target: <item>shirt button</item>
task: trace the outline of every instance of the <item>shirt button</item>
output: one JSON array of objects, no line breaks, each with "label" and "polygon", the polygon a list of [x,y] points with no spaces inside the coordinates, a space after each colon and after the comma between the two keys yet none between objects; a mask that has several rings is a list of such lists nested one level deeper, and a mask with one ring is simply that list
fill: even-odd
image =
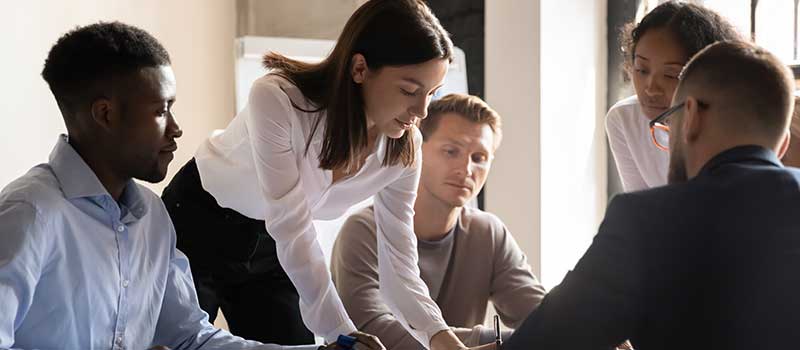
[{"label": "shirt button", "polygon": [[125,229],[124,225],[120,225],[117,227],[117,231],[121,233],[125,230]]},{"label": "shirt button", "polygon": [[[123,288],[127,288],[129,285],[129,280],[123,280],[122,283]],[[122,338],[117,338],[120,339]]]},{"label": "shirt button", "polygon": [[122,344],[123,339],[120,335],[120,337],[117,337],[116,341],[118,345],[121,344]]}]

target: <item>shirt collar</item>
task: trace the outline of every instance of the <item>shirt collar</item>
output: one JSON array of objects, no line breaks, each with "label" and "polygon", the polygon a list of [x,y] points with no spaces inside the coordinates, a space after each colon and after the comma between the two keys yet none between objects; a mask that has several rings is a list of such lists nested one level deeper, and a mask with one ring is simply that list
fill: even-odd
[{"label": "shirt collar", "polygon": [[707,162],[700,171],[698,175],[712,172],[723,165],[731,163],[744,163],[753,162],[770,164],[779,167],[784,167],[775,153],[769,149],[756,145],[744,145],[731,148],[720,153]]},{"label": "shirt collar", "polygon": [[[88,198],[96,202],[113,202],[112,198],[93,171],[72,146],[68,143],[68,136],[61,134],[49,158],[49,164],[60,185],[62,191],[67,199]],[[138,187],[133,180],[129,180],[118,202],[137,218],[143,217],[147,212],[147,207]]]},{"label": "shirt collar", "polygon": [[437,240],[426,240],[418,239],[418,244],[423,244],[427,246],[440,246],[445,244],[449,244],[453,239],[460,227],[460,216],[456,223],[448,232],[448,233],[441,238]]}]

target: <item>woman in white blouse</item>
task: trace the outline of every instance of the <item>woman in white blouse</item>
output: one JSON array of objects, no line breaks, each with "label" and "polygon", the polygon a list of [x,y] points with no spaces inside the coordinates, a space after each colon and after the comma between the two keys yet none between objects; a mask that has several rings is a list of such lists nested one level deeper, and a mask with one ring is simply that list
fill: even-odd
[{"label": "woman in white blouse", "polygon": [[353,334],[372,348],[381,348],[373,337],[357,332],[334,288],[312,220],[337,218],[350,207],[373,195],[378,232],[380,284],[387,305],[421,343],[435,349],[465,349],[449,329],[419,276],[413,221],[413,207],[420,173],[419,160],[421,136],[414,123],[425,117],[430,98],[443,83],[452,51],[452,42],[428,7],[420,0],[371,0],[360,7],[347,22],[331,54],[320,64],[306,64],[272,52],[266,55],[263,63],[272,72],[254,82],[246,108],[236,116],[224,131],[217,131],[198,149],[193,160],[183,167],[162,194],[178,233],[178,247],[189,256],[201,305],[214,319],[220,306],[234,334],[250,339],[286,344],[313,343],[311,331],[334,343],[340,334]]},{"label": "woman in white blouse", "polygon": [[658,129],[650,130],[649,122],[670,107],[672,97],[682,68],[692,56],[708,45],[721,40],[742,40],[735,28],[716,12],[702,6],[689,3],[671,1],[660,5],[647,14],[638,24],[630,23],[623,28],[621,43],[626,75],[632,80],[636,95],[623,99],[610,108],[606,118],[606,128],[609,142],[625,192],[629,192],[664,185],[667,181],[669,153],[659,149],[653,138],[657,138],[666,143],[667,135],[659,135]]}]

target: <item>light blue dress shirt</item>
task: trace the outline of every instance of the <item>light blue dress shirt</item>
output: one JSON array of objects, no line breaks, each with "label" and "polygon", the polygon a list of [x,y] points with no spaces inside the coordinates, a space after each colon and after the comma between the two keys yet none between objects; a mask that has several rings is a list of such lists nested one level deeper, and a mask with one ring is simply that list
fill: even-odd
[{"label": "light blue dress shirt", "polygon": [[94,173],[62,135],[51,154],[48,163],[39,165],[7,186],[0,195],[0,349],[121,349],[144,350],[156,344],[178,349],[316,349],[316,346],[287,347],[248,341],[213,327],[199,306],[187,258],[177,249],[175,232],[165,207],[154,193],[132,181],[128,183],[118,203],[107,192]]}]

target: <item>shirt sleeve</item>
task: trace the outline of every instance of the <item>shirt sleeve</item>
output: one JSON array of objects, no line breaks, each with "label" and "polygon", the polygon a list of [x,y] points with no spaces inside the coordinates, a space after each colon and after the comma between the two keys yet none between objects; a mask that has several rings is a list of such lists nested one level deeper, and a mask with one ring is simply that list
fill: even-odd
[{"label": "shirt sleeve", "polygon": [[173,247],[164,299],[162,305],[152,346],[159,345],[167,346],[174,350],[190,350],[211,349],[242,350],[246,349],[259,350],[315,350],[319,347],[314,345],[300,346],[283,346],[246,340],[216,328],[208,322],[208,316],[199,306],[188,260],[184,254]]},{"label": "shirt sleeve", "polygon": [[378,266],[375,225],[374,220],[364,216],[373,215],[372,211],[366,210],[347,219],[341,229],[332,252],[331,270],[336,287],[350,316],[360,330],[378,337],[387,349],[425,349],[406,330],[400,322],[394,317],[389,309],[384,303],[379,291]]},{"label": "shirt sleeve", "polygon": [[546,293],[542,285],[533,274],[525,256],[508,230],[503,224],[498,222],[496,232],[497,239],[494,258],[494,270],[492,276],[490,298],[503,323],[513,328],[518,327],[532,311],[538,307]]},{"label": "shirt sleeve", "polygon": [[10,349],[15,341],[15,331],[23,321],[32,304],[35,289],[47,260],[48,252],[46,241],[42,239],[43,223],[36,209],[28,202],[2,202],[0,206],[0,249],[0,311],[0,349]]},{"label": "shirt sleeve", "polygon": [[618,110],[612,108],[608,113],[605,120],[607,134],[610,148],[617,167],[618,172],[621,179],[624,191],[629,192],[649,188],[641,174],[634,160],[630,149],[633,145],[629,144],[621,124],[621,116]]},{"label": "shirt sleeve", "polygon": [[394,315],[414,338],[426,348],[430,348],[430,338],[440,331],[449,329],[442,316],[439,307],[431,298],[427,287],[421,279],[418,264],[417,240],[413,230],[414,205],[421,168],[421,137],[417,129],[413,127],[416,156],[416,163],[406,168],[401,176],[390,185],[377,193],[374,202],[374,208],[377,231],[377,238],[380,290],[384,300]]},{"label": "shirt sleeve", "polygon": [[[340,334],[349,334],[357,330],[349,318],[333,285],[322,248],[319,244],[296,161],[297,157],[292,147],[292,127],[290,118],[297,113],[285,92],[272,82],[257,82],[251,90],[246,124],[251,144],[255,168],[261,192],[265,201],[266,211],[265,219],[267,231],[275,239],[278,260],[297,290],[300,298],[300,308],[304,323],[313,332],[324,337],[327,342],[334,342]],[[305,142],[305,140],[294,140],[294,142]]]}]

